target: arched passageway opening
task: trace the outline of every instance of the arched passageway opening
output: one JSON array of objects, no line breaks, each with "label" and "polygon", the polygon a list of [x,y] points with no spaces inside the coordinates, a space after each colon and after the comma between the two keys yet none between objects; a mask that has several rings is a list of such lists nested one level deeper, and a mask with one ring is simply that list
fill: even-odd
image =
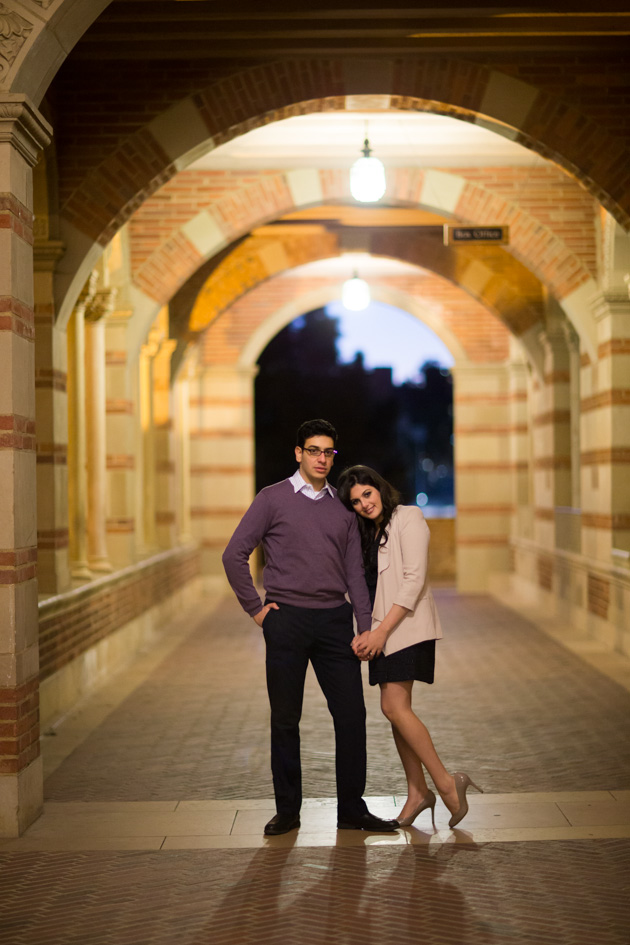
[{"label": "arched passageway opening", "polygon": [[[10,367],[3,390],[2,455],[5,489],[1,549],[9,646],[2,654],[19,731],[0,760],[10,782],[8,813],[12,831],[36,814],[38,799],[37,716],[36,556],[43,592],[52,599],[70,593],[69,532],[94,527],[111,566],[140,575],[139,559],[159,550],[171,555],[157,584],[170,592],[187,568],[181,548],[194,532],[210,575],[221,544],[253,489],[251,393],[255,349],[279,328],[293,302],[276,300],[262,320],[252,317],[264,287],[277,288],[296,265],[357,249],[405,261],[428,271],[424,301],[434,323],[466,353],[454,371],[459,502],[458,570],[478,589],[482,576],[512,568],[515,583],[619,649],[627,648],[626,567],[630,546],[627,500],[627,314],[628,136],[623,37],[607,39],[605,48],[574,19],[570,54],[552,22],[541,39],[522,36],[489,56],[451,23],[443,37],[394,36],[387,51],[361,33],[361,44],[331,50],[295,34],[291,55],[270,44],[269,23],[260,24],[260,42],[243,41],[238,61],[200,34],[223,29],[202,4],[170,4],[198,52],[184,62],[172,42],[124,3],[62,1],[22,5],[4,17],[0,55],[3,187],[0,339]],[[429,112],[455,116],[460,127],[489,128],[554,162],[522,173],[459,165],[397,166],[390,175],[386,210],[434,215],[422,225],[497,223],[511,226],[512,244],[497,252],[446,247],[421,228],[361,227],[345,219],[316,217],[348,202],[345,170],[308,164],[223,177],[223,188],[204,190],[192,161],[250,130],[301,114],[354,113],[367,106],[374,112]],[[45,629],[40,650],[60,695],[80,666],[97,665],[113,626],[71,640],[61,654],[62,620]],[[99,475],[91,479],[92,499],[77,506],[78,489],[68,489],[69,469],[86,472],[74,433],[68,450],[67,417]],[[481,328],[493,320],[503,327],[506,350],[481,358],[493,334]],[[214,306],[200,306],[211,318],[195,326],[190,317],[205,288]],[[552,76],[539,68],[556,42],[560,64]],[[36,220],[30,191],[31,169],[45,148],[45,160],[36,168]],[[587,56],[589,82],[576,82],[576,57]],[[103,95],[103,62],[116,62]],[[212,508],[205,503],[208,483],[215,485]],[[37,524],[34,517],[36,477],[40,498]],[[328,41],[336,23],[323,16]],[[73,320],[70,350],[64,332]],[[591,92],[606,87],[606,101]]]}]

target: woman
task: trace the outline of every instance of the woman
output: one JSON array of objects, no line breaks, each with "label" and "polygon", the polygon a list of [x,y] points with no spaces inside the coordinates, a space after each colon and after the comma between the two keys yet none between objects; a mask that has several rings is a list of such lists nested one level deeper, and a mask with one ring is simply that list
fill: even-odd
[{"label": "woman", "polygon": [[365,466],[354,466],[342,472],[337,487],[340,500],[358,515],[367,581],[373,608],[373,628],[354,638],[353,648],[359,659],[370,660],[369,671],[370,685],[380,685],[382,711],[391,723],[394,739],[407,777],[408,797],[398,819],[399,826],[410,826],[423,810],[430,809],[434,825],[435,794],[428,788],[424,773],[425,767],[451,815],[448,826],[455,827],[468,812],[467,789],[471,786],[481,791],[464,772],[449,774],[438,756],[427,728],[412,711],[411,696],[414,679],[433,684],[436,640],[442,636],[439,618],[427,579],[429,529],[419,508],[402,506],[398,492],[375,471]]}]

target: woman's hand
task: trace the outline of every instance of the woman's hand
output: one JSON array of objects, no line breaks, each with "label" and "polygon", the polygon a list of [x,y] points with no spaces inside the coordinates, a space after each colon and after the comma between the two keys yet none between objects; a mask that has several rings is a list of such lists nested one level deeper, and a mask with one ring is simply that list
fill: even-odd
[{"label": "woman's hand", "polygon": [[390,610],[378,627],[370,631],[366,631],[353,638],[352,647],[356,655],[362,660],[368,660],[380,655],[390,634],[405,616],[411,612],[409,609],[397,604],[393,604]]},{"label": "woman's hand", "polygon": [[366,631],[355,637],[352,643],[352,647],[356,655],[363,661],[370,660],[381,653],[385,644],[388,634],[380,628],[370,631]]}]

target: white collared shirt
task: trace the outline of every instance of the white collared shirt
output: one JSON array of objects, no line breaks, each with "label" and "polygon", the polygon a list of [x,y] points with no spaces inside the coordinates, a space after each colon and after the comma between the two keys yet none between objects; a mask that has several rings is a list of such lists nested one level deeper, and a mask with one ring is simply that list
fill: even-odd
[{"label": "white collared shirt", "polygon": [[315,500],[321,499],[327,491],[334,499],[334,492],[331,486],[326,482],[323,488],[319,491],[315,490],[311,483],[307,483],[302,476],[298,468],[294,474],[289,479],[293,486],[295,493],[302,492],[307,498]]}]

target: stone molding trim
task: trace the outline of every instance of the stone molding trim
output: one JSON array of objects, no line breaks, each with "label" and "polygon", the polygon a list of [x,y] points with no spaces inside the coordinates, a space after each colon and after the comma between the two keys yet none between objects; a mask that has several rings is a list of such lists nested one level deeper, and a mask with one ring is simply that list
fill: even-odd
[{"label": "stone molding trim", "polygon": [[50,125],[25,95],[14,93],[0,93],[0,144],[9,143],[18,151],[31,167],[35,165],[41,151],[51,143],[53,131]]},{"label": "stone molding trim", "polygon": [[65,252],[65,244],[60,240],[40,239],[37,235],[37,229],[35,226],[35,238],[33,251],[35,271],[42,272],[54,272],[57,264]]}]

